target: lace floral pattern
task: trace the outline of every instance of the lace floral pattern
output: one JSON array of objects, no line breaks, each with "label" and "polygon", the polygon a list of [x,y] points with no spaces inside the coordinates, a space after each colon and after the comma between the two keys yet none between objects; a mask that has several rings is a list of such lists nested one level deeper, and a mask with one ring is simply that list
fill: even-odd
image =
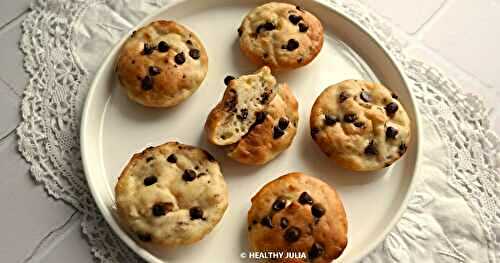
[{"label": "lace floral pattern", "polygon": [[[421,180],[409,203],[408,209],[398,224],[382,244],[362,261],[367,262],[500,262],[500,176],[495,163],[496,154],[500,148],[500,141],[490,129],[486,110],[479,98],[461,92],[457,85],[438,70],[405,54],[403,45],[392,28],[356,1],[321,0],[361,24],[367,30],[375,34],[382,43],[399,62],[410,80],[425,122],[424,133],[433,143],[424,142],[424,149],[429,152],[441,152],[446,158],[438,162],[427,162],[424,154]],[[32,10],[23,24],[24,33],[20,45],[25,55],[24,65],[31,77],[25,90],[22,105],[22,122],[17,131],[19,138],[19,150],[31,164],[31,173],[35,180],[42,183],[49,194],[55,198],[63,200],[83,214],[82,229],[87,237],[96,259],[101,262],[137,262],[141,260],[116,237],[98,212],[86,183],[80,158],[79,141],[79,123],[84,99],[91,79],[104,55],[125,32],[153,9],[165,4],[168,0],[65,1],[59,0],[37,0],[32,5]],[[442,145],[438,149],[432,145]]]}]

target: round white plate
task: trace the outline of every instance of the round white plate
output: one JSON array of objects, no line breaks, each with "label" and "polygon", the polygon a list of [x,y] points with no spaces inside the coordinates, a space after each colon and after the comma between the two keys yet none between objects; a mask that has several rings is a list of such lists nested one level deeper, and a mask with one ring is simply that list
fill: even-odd
[{"label": "round white plate", "polygon": [[[227,158],[222,150],[207,143],[203,129],[207,114],[221,97],[225,88],[223,80],[226,75],[239,75],[252,72],[258,68],[250,63],[239,51],[237,28],[246,13],[265,1],[187,0],[164,7],[143,21],[141,25],[157,19],[168,19],[175,20],[189,27],[201,38],[208,52],[209,60],[209,72],[202,85],[194,95],[183,103],[171,109],[149,109],[130,102],[120,88],[113,71],[118,51],[125,39],[119,42],[100,68],[90,89],[84,109],[81,128],[81,145],[83,162],[88,182],[96,202],[104,217],[118,236],[143,258],[151,262],[237,262],[241,260],[240,253],[248,251],[246,215],[250,205],[250,198],[267,182],[289,172],[298,171],[323,179],[338,190],[344,203],[348,218],[349,226],[348,247],[338,262],[352,262],[364,256],[380,243],[395,224],[406,207],[406,201],[416,173],[419,153],[418,115],[412,96],[404,78],[395,62],[374,37],[348,18],[320,2],[310,1],[290,1],[314,13],[323,23],[325,30],[325,43],[320,55],[308,66],[293,71],[276,74],[279,82],[287,82],[299,101],[300,121],[297,135],[290,148],[273,161],[262,167],[251,167],[239,164]],[[212,232],[196,245],[163,251],[141,246],[121,228],[115,213],[114,196],[114,186],[121,171],[133,153],[141,151],[148,146],[161,144],[168,141],[178,141],[207,149],[219,160],[229,187],[229,206],[222,220]],[[309,115],[312,104],[323,89],[332,84],[350,78],[378,80],[392,89],[400,98],[412,120],[412,142],[406,155],[393,166],[376,173],[354,173],[339,168],[321,152],[310,136]]]}]

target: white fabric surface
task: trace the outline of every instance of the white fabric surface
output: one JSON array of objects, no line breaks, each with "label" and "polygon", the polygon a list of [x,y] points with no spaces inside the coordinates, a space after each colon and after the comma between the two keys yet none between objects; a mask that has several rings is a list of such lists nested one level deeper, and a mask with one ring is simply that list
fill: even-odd
[{"label": "white fabric surface", "polygon": [[[413,87],[423,119],[423,157],[418,186],[412,196],[404,216],[382,244],[366,258],[363,262],[500,262],[500,178],[497,155],[500,150],[500,140],[489,128],[486,109],[478,98],[461,92],[458,86],[438,70],[406,55],[393,29],[369,10],[354,1],[322,0],[363,25],[368,30],[374,32],[401,64]],[[22,106],[23,121],[18,130],[20,151],[31,164],[31,172],[35,180],[42,183],[51,196],[65,201],[83,214],[82,230],[87,237],[97,261],[104,262],[135,262],[140,261],[112,232],[99,213],[89,192],[82,169],[79,148],[79,129],[80,115],[89,84],[100,64],[114,44],[146,15],[169,0],[118,0],[114,1],[92,0],[39,0],[33,3],[31,12],[23,23],[24,32],[21,45],[25,55],[25,67],[31,76],[25,91]]]}]

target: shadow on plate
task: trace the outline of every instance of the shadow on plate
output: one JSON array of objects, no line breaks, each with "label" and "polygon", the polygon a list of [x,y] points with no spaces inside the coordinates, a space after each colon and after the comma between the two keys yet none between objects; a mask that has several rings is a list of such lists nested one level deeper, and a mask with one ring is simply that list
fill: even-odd
[{"label": "shadow on plate", "polygon": [[223,147],[214,145],[208,142],[207,136],[204,129],[200,134],[199,139],[196,145],[201,148],[206,150],[213,155],[216,160],[218,161],[223,173],[224,177],[234,176],[238,176],[241,174],[245,174],[245,177],[258,176],[259,172],[265,165],[257,166],[248,165],[242,164],[228,157],[226,151]]},{"label": "shadow on plate", "polygon": [[127,118],[139,123],[145,123],[154,122],[160,119],[169,118],[173,115],[180,114],[185,111],[189,111],[189,102],[191,97],[196,95],[196,92],[190,97],[183,101],[177,105],[169,108],[160,108],[146,107],[129,99],[128,97],[120,85],[118,79],[115,78],[111,84],[114,87],[112,93],[111,100],[107,105],[113,105],[113,107],[117,108],[118,112],[124,116],[124,118]]},{"label": "shadow on plate", "polygon": [[232,45],[232,58],[233,68],[239,69],[238,70],[238,72],[234,72],[230,73],[228,71],[228,74],[234,74],[235,77],[246,74],[249,74],[255,71],[260,67],[251,63],[250,59],[245,56],[240,49],[239,40],[238,38],[235,38]]},{"label": "shadow on plate", "polygon": [[311,172],[311,176],[317,177],[329,183],[334,187],[341,186],[357,186],[369,184],[390,175],[390,168],[383,169],[379,171],[371,172],[356,172],[345,169],[337,165],[334,161],[330,159],[323,153],[310,136],[300,136],[301,142],[296,142],[300,147],[299,152],[305,161],[305,165],[309,167],[307,170]]},{"label": "shadow on plate", "polygon": [[248,239],[248,228],[246,216],[247,212],[246,210],[244,213],[245,216],[244,221],[240,229],[240,251],[238,251],[238,253],[243,252],[250,251]]}]

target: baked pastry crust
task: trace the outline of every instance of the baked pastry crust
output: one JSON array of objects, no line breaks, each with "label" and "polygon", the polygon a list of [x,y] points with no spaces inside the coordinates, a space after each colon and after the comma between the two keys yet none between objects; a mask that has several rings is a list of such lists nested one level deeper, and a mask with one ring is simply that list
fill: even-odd
[{"label": "baked pastry crust", "polygon": [[321,23],[314,15],[299,7],[285,3],[271,2],[260,6],[249,12],[242,22],[238,30],[240,42],[240,49],[252,62],[258,65],[266,65],[270,67],[274,70],[291,69],[307,65],[318,55],[322,48],[324,39],[323,27]]},{"label": "baked pastry crust", "polygon": [[174,142],[170,142],[159,146],[147,148],[142,152],[134,155],[121,173],[115,188],[117,212],[122,223],[138,240],[155,244],[166,247],[172,247],[191,244],[200,240],[213,229],[221,219],[228,205],[228,190],[218,163],[208,152],[195,147]]},{"label": "baked pastry crust", "polygon": [[215,145],[226,146],[229,157],[243,164],[260,165],[267,163],[290,146],[296,134],[299,117],[298,112],[298,103],[287,84],[276,84],[276,80],[271,74],[270,68],[265,66],[253,74],[242,76],[230,81],[222,99],[210,113],[205,124],[208,140]]},{"label": "baked pastry crust", "polygon": [[400,158],[406,151],[411,139],[411,125],[410,120],[402,104],[398,101],[397,96],[381,84],[360,80],[347,80],[329,87],[322,92],[315,102],[312,108],[310,118],[311,135],[323,152],[341,166],[347,169],[357,171],[374,171],[389,166]]},{"label": "baked pastry crust", "polygon": [[[237,143],[227,152],[229,157],[244,164],[257,165],[262,165],[275,158],[279,154],[288,148],[291,144],[296,134],[299,117],[298,114],[298,103],[287,84],[280,84],[277,88],[277,93],[268,106],[265,111],[267,113],[264,122],[255,126]],[[284,134],[279,138],[275,139],[275,126],[279,129],[280,121],[283,119],[287,120],[289,124],[285,130]]]},{"label": "baked pastry crust", "polygon": [[[309,260],[313,262],[330,262],[340,256],[347,245],[347,220],[344,208],[339,196],[333,188],[319,179],[300,173],[291,173],[280,177],[268,183],[251,199],[252,205],[248,213],[248,236],[251,249],[255,251],[295,251],[307,253]],[[286,259],[280,262],[288,262]]]},{"label": "baked pastry crust", "polygon": [[208,60],[207,53],[202,43],[196,35],[185,27],[173,21],[160,20],[151,23],[135,31],[125,43],[121,49],[117,63],[116,70],[121,85],[131,100],[148,107],[170,107],[176,105],[193,94],[202,83],[208,71]]}]

